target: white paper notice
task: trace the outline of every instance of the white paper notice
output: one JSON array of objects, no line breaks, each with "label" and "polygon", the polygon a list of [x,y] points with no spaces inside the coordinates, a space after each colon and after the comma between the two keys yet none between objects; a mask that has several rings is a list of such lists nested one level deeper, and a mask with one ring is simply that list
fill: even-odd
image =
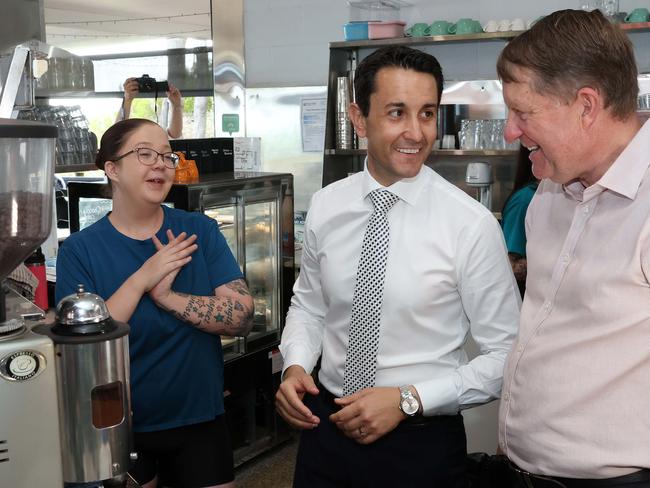
[{"label": "white paper notice", "polygon": [[303,98],[301,101],[301,123],[303,152],[322,152],[324,148],[326,109],[327,100],[325,96],[317,98]]},{"label": "white paper notice", "polygon": [[234,171],[261,171],[261,139],[258,137],[235,137],[233,145],[234,155]]}]

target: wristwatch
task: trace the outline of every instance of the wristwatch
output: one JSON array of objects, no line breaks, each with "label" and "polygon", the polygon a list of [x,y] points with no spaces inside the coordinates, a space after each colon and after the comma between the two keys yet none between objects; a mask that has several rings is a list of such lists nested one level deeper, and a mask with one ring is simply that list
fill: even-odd
[{"label": "wristwatch", "polygon": [[420,405],[418,400],[411,390],[409,386],[399,386],[400,396],[400,402],[399,407],[402,412],[407,416],[412,417],[416,415],[420,409]]}]

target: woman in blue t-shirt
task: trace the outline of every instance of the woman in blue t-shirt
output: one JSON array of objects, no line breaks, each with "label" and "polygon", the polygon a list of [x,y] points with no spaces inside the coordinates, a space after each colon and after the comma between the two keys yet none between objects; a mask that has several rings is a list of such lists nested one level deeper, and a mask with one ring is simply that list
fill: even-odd
[{"label": "woman in blue t-shirt", "polygon": [[522,298],[524,294],[527,272],[526,249],[525,218],[528,207],[536,191],[539,182],[532,173],[532,166],[529,158],[530,150],[521,145],[518,157],[514,188],[505,203],[502,212],[502,226],[510,261]]},{"label": "woman in blue t-shirt", "polygon": [[103,135],[95,164],[107,174],[113,198],[113,210],[96,223],[66,239],[59,252],[57,263],[57,300],[76,291],[77,283],[83,283],[87,290],[103,297],[113,319],[129,323],[131,330],[129,337],[134,443],[139,456],[130,474],[145,488],[160,486],[228,487],[234,485],[233,460],[224,417],[223,390],[223,360],[220,335],[237,336],[246,335],[252,327],[253,302],[239,267],[215,221],[200,213],[191,213],[161,205],[170,190],[178,161],[162,128],[149,120],[129,119],[115,124]]}]

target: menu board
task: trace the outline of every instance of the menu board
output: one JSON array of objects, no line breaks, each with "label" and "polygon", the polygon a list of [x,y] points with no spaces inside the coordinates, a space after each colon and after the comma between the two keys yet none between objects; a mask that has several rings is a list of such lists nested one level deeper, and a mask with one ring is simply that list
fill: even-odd
[{"label": "menu board", "polygon": [[79,231],[91,225],[100,219],[112,210],[112,200],[107,198],[87,198],[81,197],[78,205],[79,213]]}]

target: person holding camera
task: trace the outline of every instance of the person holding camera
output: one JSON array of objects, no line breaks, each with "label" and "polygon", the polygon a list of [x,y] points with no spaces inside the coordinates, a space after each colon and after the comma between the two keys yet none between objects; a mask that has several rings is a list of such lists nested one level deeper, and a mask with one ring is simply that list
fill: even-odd
[{"label": "person holding camera", "polygon": [[[171,115],[169,118],[170,122],[167,128],[167,133],[169,137],[174,139],[182,137],[183,124],[182,115],[182,100],[180,91],[172,84],[168,83],[167,97],[170,105]],[[137,78],[131,77],[126,80],[123,85],[124,91],[122,106],[117,115],[116,122],[129,118],[133,101],[140,92],[140,86]]]}]

